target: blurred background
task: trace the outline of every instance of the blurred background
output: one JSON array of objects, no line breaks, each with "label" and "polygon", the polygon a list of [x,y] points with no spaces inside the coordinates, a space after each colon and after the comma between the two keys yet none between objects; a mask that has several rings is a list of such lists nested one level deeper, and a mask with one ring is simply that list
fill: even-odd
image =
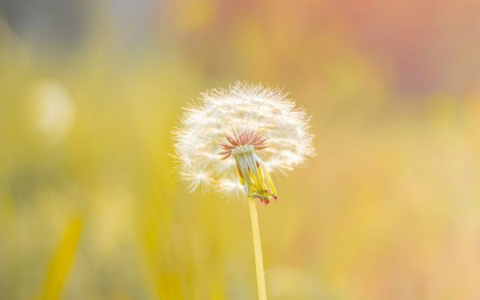
[{"label": "blurred background", "polygon": [[270,299],[401,300],[480,299],[480,1],[472,0],[426,2],[410,0],[292,1],[148,0],[0,0],[0,299],[256,299],[256,283],[247,203],[229,201],[213,194],[187,194],[173,172],[171,131],[178,121],[182,106],[207,89],[242,80],[282,87],[311,114],[318,155],[286,177],[274,174],[281,203],[258,207]]}]

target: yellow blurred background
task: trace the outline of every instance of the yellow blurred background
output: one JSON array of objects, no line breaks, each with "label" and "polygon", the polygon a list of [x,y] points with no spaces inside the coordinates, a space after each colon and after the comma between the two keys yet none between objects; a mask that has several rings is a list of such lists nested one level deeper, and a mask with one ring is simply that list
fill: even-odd
[{"label": "yellow blurred background", "polygon": [[0,299],[256,299],[256,283],[247,203],[229,201],[212,194],[187,194],[173,172],[171,133],[184,105],[207,89],[240,80],[282,87],[310,113],[318,156],[285,177],[274,174],[280,202],[259,209],[269,299],[388,300],[480,300],[480,1],[468,0],[434,2],[390,0],[317,1],[241,0],[85,0],[0,0]]}]

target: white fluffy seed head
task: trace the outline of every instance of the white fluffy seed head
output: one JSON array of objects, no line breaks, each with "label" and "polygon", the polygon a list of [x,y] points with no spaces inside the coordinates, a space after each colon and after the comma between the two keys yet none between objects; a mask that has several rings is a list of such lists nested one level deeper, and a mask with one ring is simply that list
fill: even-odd
[{"label": "white fluffy seed head", "polygon": [[243,194],[243,187],[237,176],[237,168],[234,158],[230,156],[225,159],[221,154],[224,149],[220,145],[228,142],[226,136],[234,136],[244,132],[258,133],[261,138],[265,139],[265,147],[261,147],[256,153],[264,163],[269,172],[279,172],[284,173],[305,162],[306,156],[314,156],[313,135],[309,133],[309,119],[303,109],[295,108],[295,104],[280,90],[257,85],[245,84],[237,82],[225,89],[214,89],[202,94],[198,100],[186,107],[178,128],[174,130],[175,149],[180,178],[186,182],[189,191],[193,191],[200,187],[211,188],[220,193],[232,196]]}]

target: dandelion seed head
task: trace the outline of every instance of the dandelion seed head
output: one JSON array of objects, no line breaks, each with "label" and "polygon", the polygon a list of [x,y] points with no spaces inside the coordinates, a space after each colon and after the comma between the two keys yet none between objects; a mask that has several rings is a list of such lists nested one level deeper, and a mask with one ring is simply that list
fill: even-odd
[{"label": "dandelion seed head", "polygon": [[258,198],[268,204],[269,199],[276,199],[276,193],[270,178],[269,172],[285,173],[304,163],[307,156],[314,156],[313,135],[309,133],[309,119],[303,109],[295,107],[295,103],[280,90],[259,85],[245,84],[237,82],[225,89],[214,89],[201,95],[199,99],[185,108],[179,126],[174,132],[175,150],[180,178],[186,182],[188,191],[194,191],[200,187],[211,188],[220,193],[230,197],[244,194]]}]

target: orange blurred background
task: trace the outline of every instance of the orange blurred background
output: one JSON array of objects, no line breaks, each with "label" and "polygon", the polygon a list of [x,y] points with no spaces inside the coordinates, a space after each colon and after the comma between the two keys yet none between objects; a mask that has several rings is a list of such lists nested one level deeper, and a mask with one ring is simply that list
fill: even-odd
[{"label": "orange blurred background", "polygon": [[281,203],[259,208],[269,299],[468,300],[480,299],[480,33],[480,1],[468,0],[431,2],[413,1],[320,1],[120,0],[114,1],[0,0],[0,299],[256,299],[255,274],[247,203],[226,201],[215,194],[187,194],[173,172],[171,133],[185,104],[205,90],[239,80],[282,87],[311,115],[317,154],[306,167],[275,179]]}]

